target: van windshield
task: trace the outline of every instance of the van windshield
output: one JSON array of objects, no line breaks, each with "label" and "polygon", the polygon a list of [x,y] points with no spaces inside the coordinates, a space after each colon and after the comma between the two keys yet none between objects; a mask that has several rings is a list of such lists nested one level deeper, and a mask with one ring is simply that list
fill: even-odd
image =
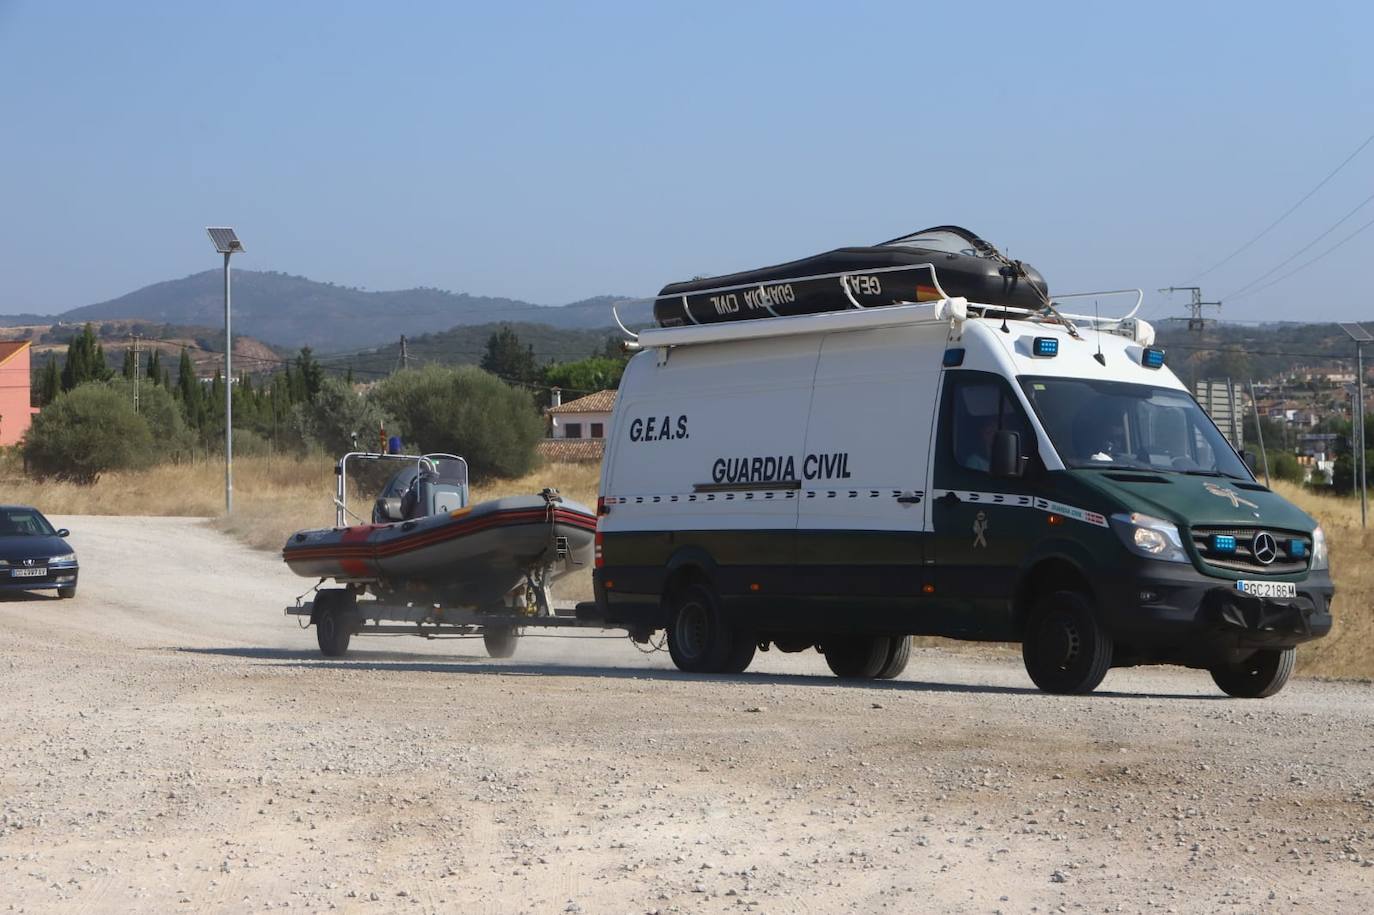
[{"label": "van windshield", "polygon": [[1064,463],[1067,467],[1128,468],[1252,479],[1243,462],[1194,399],[1185,392],[1150,386],[1076,378],[1024,377],[1019,380],[1029,400]]}]

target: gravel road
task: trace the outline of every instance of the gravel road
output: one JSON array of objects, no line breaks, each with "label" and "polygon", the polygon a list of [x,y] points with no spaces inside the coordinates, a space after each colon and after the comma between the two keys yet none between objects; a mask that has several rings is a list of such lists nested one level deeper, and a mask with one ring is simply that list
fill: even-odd
[{"label": "gravel road", "polygon": [[1274,700],[1223,700],[1204,673],[1169,669],[1113,671],[1095,696],[1057,699],[1032,691],[1016,657],[917,650],[904,678],[877,685],[841,685],[815,654],[764,654],[743,677],[691,677],[673,671],[665,654],[641,655],[626,639],[526,639],[512,661],[488,661],[479,641],[357,640],[348,660],[327,662],[282,608],[309,583],[290,575],[274,556],[245,549],[193,519],[68,517],[84,570],[76,600],[0,598],[0,912],[130,911],[569,912],[1368,912],[1374,905],[1374,692],[1366,685],[1296,680]]}]

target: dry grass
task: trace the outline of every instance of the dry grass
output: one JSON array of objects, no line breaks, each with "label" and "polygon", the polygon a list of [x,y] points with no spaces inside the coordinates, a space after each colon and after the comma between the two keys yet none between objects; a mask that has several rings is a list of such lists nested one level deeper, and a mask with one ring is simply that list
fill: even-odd
[{"label": "dry grass", "polygon": [[1275,481],[1274,489],[1318,519],[1326,534],[1331,554],[1331,573],[1338,589],[1333,611],[1334,627],[1330,637],[1304,645],[1298,652],[1299,672],[1309,675],[1342,678],[1374,679],[1374,562],[1374,531],[1362,529],[1360,522],[1360,505],[1357,499],[1314,494],[1293,485]]},{"label": "dry grass", "polygon": [[[207,517],[214,526],[253,546],[275,552],[297,529],[332,526],[333,461],[330,457],[246,457],[235,462],[235,512],[230,518],[223,515],[223,467],[213,461],[164,466],[141,472],[108,474],[92,487],[29,481],[12,459],[0,463],[0,500],[38,505],[49,514],[178,515]],[[1276,483],[1275,489],[1319,519],[1325,529],[1332,554],[1332,571],[1338,587],[1333,635],[1305,646],[1299,653],[1302,674],[1344,678],[1374,678],[1374,534],[1361,529],[1359,503],[1353,499],[1317,495],[1288,484]],[[519,479],[486,481],[473,487],[474,501],[539,491],[546,487],[556,487],[568,498],[594,506],[600,469],[594,464],[549,464]],[[590,598],[590,574],[580,573],[562,581],[556,595],[570,599]]]}]

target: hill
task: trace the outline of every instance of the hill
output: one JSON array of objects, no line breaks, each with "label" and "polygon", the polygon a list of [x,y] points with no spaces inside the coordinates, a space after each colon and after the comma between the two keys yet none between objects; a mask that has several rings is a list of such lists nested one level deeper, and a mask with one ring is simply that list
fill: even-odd
[{"label": "hill", "polygon": [[[235,270],[233,276],[233,314],[235,331],[294,349],[308,345],[321,352],[346,350],[460,326],[508,322],[538,323],[561,328],[613,327],[611,304],[623,303],[622,315],[638,323],[646,323],[650,316],[649,300],[602,296],[563,306],[541,306],[513,299],[467,295],[431,288],[376,292],[325,283],[283,273]],[[215,327],[223,324],[222,272],[211,270],[174,280],[157,283],[104,302],[77,308],[56,317],[65,322],[135,319],[165,324]],[[20,322],[0,317],[0,325]]]},{"label": "hill", "polygon": [[[610,341],[620,342],[623,335],[610,329],[563,329],[540,324],[510,323],[461,326],[437,333],[407,337],[408,363],[412,368],[427,364],[476,364],[480,362],[490,336],[502,326],[509,326],[524,344],[532,347],[539,363],[577,361],[603,351]],[[400,347],[398,342],[347,355],[325,356],[320,359],[332,372],[341,372],[351,368],[358,380],[369,380],[389,374],[400,365]]]},{"label": "hill", "polygon": [[[131,335],[139,335],[144,360],[153,349],[160,351],[163,364],[174,370],[182,349],[186,349],[199,375],[207,377],[222,367],[224,340],[222,328],[184,326],[128,320],[91,322],[111,368],[118,369],[131,342]],[[0,340],[31,340],[32,365],[36,374],[50,358],[64,359],[70,339],[82,330],[82,324],[59,322],[0,327]],[[234,335],[234,372],[266,373],[276,371],[289,353],[251,337]]]}]

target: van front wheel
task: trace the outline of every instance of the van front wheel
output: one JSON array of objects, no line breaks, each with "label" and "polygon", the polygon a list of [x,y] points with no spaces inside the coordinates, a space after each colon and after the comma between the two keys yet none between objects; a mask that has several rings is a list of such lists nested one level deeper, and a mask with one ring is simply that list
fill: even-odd
[{"label": "van front wheel", "polygon": [[1238,664],[1212,668],[1210,672],[1216,684],[1229,696],[1240,698],[1267,698],[1280,691],[1291,676],[1295,663],[1296,649],[1291,647],[1283,650],[1260,650],[1245,661]]},{"label": "van front wheel", "polygon": [[667,634],[669,653],[675,665],[684,672],[701,673],[716,673],[724,671],[732,658],[732,632],[723,617],[718,599],[710,588],[700,583],[691,583],[676,591],[672,598],[672,615]]},{"label": "van front wheel", "polygon": [[1022,642],[1023,658],[1027,672],[1037,687],[1045,692],[1061,694],[1084,694],[1093,691],[1102,681],[1111,665],[1113,644],[1097,620],[1091,604],[1085,595],[1072,591],[1059,591],[1041,597],[1032,610]]}]

